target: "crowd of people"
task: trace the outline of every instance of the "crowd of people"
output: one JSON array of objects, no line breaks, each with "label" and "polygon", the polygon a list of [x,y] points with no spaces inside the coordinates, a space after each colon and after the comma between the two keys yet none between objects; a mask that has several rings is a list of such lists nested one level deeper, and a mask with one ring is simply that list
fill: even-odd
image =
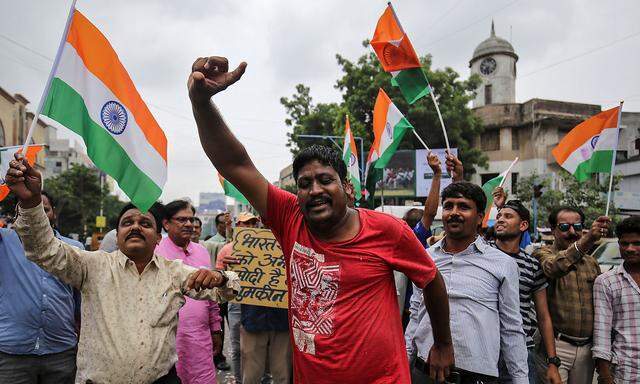
[{"label": "crowd of people", "polygon": [[[240,79],[247,64],[229,72],[227,60],[218,56],[196,59],[189,80],[189,93],[203,149],[217,170],[243,193],[259,216],[245,211],[234,220],[224,212],[216,217],[216,236],[200,241],[201,224],[189,202],[179,200],[163,205],[156,203],[146,213],[129,204],[121,210],[112,242],[103,241],[104,249],[91,252],[55,231],[55,199],[42,191],[41,176],[17,153],[5,178],[19,201],[14,229],[0,228],[0,383],[216,383],[216,367],[231,366],[236,383],[255,384],[268,377],[275,383],[591,383],[596,376],[601,383],[638,383],[640,374],[640,216],[627,217],[614,226],[623,263],[604,274],[591,253],[600,239],[614,232],[610,218],[602,216],[587,225],[580,207],[558,206],[548,217],[555,241],[530,253],[522,248],[522,236],[528,232],[532,217],[522,201],[510,199],[502,188],[495,188],[493,200],[498,212],[490,237],[481,228],[488,201],[481,187],[463,180],[463,164],[453,154],[446,154],[446,168],[453,182],[441,191],[442,168],[438,157],[429,153],[427,160],[434,174],[424,209],[409,210],[404,221],[387,214],[354,207],[354,191],[339,153],[323,145],[302,149],[292,162],[297,187],[296,196],[271,185],[256,169],[245,149],[229,129],[211,98]],[[228,268],[239,261],[232,251],[231,227],[269,227],[278,241],[286,258],[289,310],[227,302],[240,291],[239,277]],[[435,237],[430,229],[440,205],[444,232]],[[229,365],[222,354],[223,332],[231,343]],[[411,284],[397,284],[399,273]]]}]

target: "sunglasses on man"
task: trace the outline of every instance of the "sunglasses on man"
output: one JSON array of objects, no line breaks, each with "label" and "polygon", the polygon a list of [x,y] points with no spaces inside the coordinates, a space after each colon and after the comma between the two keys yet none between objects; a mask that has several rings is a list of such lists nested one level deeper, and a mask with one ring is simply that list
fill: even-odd
[{"label": "sunglasses on man", "polygon": [[578,232],[582,231],[583,227],[583,223],[575,223],[571,224],[569,223],[559,223],[558,225],[557,223],[557,228],[562,232],[567,232],[572,226],[574,230],[573,231]]}]

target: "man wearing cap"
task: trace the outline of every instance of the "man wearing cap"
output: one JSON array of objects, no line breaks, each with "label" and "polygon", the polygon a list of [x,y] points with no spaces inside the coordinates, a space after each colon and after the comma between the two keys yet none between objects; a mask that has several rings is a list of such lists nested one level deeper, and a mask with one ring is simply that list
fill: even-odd
[{"label": "man wearing cap", "polygon": [[[535,346],[534,337],[535,331],[539,327],[546,354],[546,371],[544,375],[551,383],[557,384],[561,383],[559,372],[560,361],[556,354],[552,323],[546,297],[547,282],[539,262],[523,249],[520,246],[522,236],[529,229],[530,213],[519,200],[512,200],[506,201],[506,193],[502,187],[497,187],[493,192],[494,203],[498,209],[494,228],[495,240],[491,245],[515,259],[518,265],[519,271],[520,312],[522,316],[528,354],[529,378],[529,383],[538,383],[535,365]],[[502,358],[499,364],[500,382],[505,383],[512,382]]]},{"label": "man wearing cap", "polygon": [[539,260],[549,284],[547,298],[554,328],[556,348],[561,364],[559,371],[563,382],[574,383],[591,383],[594,371],[594,363],[591,352],[594,318],[593,289],[595,279],[600,273],[600,268],[596,259],[590,254],[596,242],[608,231],[610,220],[607,216],[601,216],[593,222],[588,232],[583,235],[585,215],[578,207],[562,206],[552,210],[548,219],[554,238],[554,243],[550,246],[545,246],[533,252],[533,256]]},{"label": "man wearing cap", "polygon": [[[245,304],[229,303],[229,321],[231,330],[232,346],[232,360],[234,364],[234,372],[239,383],[250,384],[259,383],[265,372],[265,361],[269,358],[269,368],[272,375],[274,384],[289,384],[291,377],[291,346],[288,331],[288,317],[287,310]],[[259,218],[248,212],[241,212],[238,217],[236,226],[255,228],[259,227]],[[239,262],[232,254],[233,242],[225,245],[219,254],[220,267]],[[241,372],[239,372],[238,364],[241,368]]]}]

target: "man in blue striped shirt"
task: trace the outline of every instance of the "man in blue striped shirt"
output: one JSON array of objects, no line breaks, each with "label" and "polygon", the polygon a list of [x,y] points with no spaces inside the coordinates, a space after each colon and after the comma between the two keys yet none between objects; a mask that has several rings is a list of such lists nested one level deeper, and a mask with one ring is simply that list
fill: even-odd
[{"label": "man in blue striped shirt", "polygon": [[[527,352],[519,307],[518,279],[519,275],[517,263],[512,258],[487,244],[478,234],[486,206],[486,198],[481,188],[469,182],[457,182],[446,187],[442,193],[443,212],[442,217],[446,236],[428,250],[445,279],[451,312],[450,319],[455,358],[455,372],[459,376],[461,384],[476,383],[496,383],[498,378],[498,360],[501,352],[515,384],[528,384]],[[413,333],[407,340],[407,353],[415,357],[412,367],[412,381],[425,382],[428,369],[428,354],[433,342],[430,319],[419,294],[414,294],[412,298],[411,319],[408,329]]]},{"label": "man in blue striped shirt", "polygon": [[[19,237],[13,230],[2,228],[0,232],[0,383],[25,384],[65,384],[74,382],[76,370],[76,348],[77,340],[75,315],[79,306],[79,297],[69,285],[63,283],[56,277],[49,274],[27,259]],[[44,208],[51,224],[55,223],[54,200],[44,191],[42,197]],[[80,242],[60,235],[58,231],[54,230],[56,237],[69,244],[83,248]]]},{"label": "man in blue striped shirt", "polygon": [[[490,244],[513,258],[517,262],[520,273],[520,310],[523,320],[523,329],[525,333],[528,351],[529,379],[530,384],[536,384],[540,382],[536,374],[535,359],[536,353],[534,339],[535,330],[539,328],[543,343],[539,346],[546,351],[547,358],[545,375],[550,384],[558,384],[562,383],[558,368],[561,363],[556,353],[552,322],[546,298],[548,284],[540,263],[520,247],[522,235],[529,230],[530,213],[519,200],[512,200],[506,201],[506,194],[501,186],[493,190],[494,202],[499,210],[494,228],[496,240]],[[499,365],[501,383],[510,383],[511,379],[502,358]]]}]

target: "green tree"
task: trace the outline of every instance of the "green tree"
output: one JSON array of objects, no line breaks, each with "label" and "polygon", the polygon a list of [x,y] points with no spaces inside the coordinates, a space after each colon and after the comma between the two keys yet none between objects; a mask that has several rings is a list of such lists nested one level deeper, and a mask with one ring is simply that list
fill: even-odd
[{"label": "green tree", "polygon": [[[563,190],[551,189],[552,181],[549,176],[542,176],[535,174],[521,179],[517,185],[517,197],[530,209],[532,208],[531,203],[533,199],[533,185],[543,185],[542,194],[538,200],[538,226],[548,226],[548,216],[552,209],[560,205],[566,205],[581,208],[585,214],[586,218],[586,224],[590,225],[597,217],[604,215],[606,207],[606,201],[608,186],[608,177],[606,178],[607,183],[598,183],[595,177],[585,182],[578,182],[575,177],[564,170],[560,170],[558,174]],[[610,216],[615,216],[616,210],[613,201],[610,208]],[[614,177],[614,181],[613,190],[616,190],[620,177]]]},{"label": "green tree", "polygon": [[[80,165],[73,165],[70,169],[54,177],[45,180],[44,189],[52,195],[56,201],[57,221],[56,226],[60,232],[64,234],[75,233],[79,234],[82,240],[96,231],[95,220],[100,211],[100,202],[102,197],[103,213],[107,218],[107,222],[110,227],[114,227],[120,210],[125,204],[116,196],[111,194],[106,184],[100,189],[99,170]],[[0,208],[3,214],[10,216],[15,214],[16,199],[12,193],[0,203]]]},{"label": "green tree", "polygon": [[[284,122],[293,130],[288,135],[288,145],[294,155],[301,149],[318,142],[296,137],[301,134],[343,135],[345,115],[349,115],[351,127],[355,136],[364,137],[365,152],[368,152],[373,140],[373,109],[379,88],[383,88],[395,104],[415,127],[417,132],[431,148],[445,147],[445,142],[435,107],[430,97],[423,98],[412,105],[406,102],[397,87],[393,87],[390,82],[391,75],[383,71],[374,53],[368,53],[361,56],[357,61],[353,62],[338,54],[336,58],[343,74],[334,86],[343,94],[341,104],[314,103],[311,95],[310,88],[302,84],[296,85],[296,92],[290,97],[282,97],[280,101],[289,116]],[[477,148],[473,148],[471,139],[482,132],[481,122],[468,107],[481,80],[475,75],[466,80],[461,80],[459,74],[450,68],[431,70],[431,55],[421,57],[422,67],[435,90],[451,146],[459,148],[461,159],[465,165],[465,171],[468,176],[474,173],[476,165],[486,165],[486,156]],[[423,147],[413,135],[407,134],[399,149],[419,149]],[[362,44],[368,47],[368,40]]]}]

